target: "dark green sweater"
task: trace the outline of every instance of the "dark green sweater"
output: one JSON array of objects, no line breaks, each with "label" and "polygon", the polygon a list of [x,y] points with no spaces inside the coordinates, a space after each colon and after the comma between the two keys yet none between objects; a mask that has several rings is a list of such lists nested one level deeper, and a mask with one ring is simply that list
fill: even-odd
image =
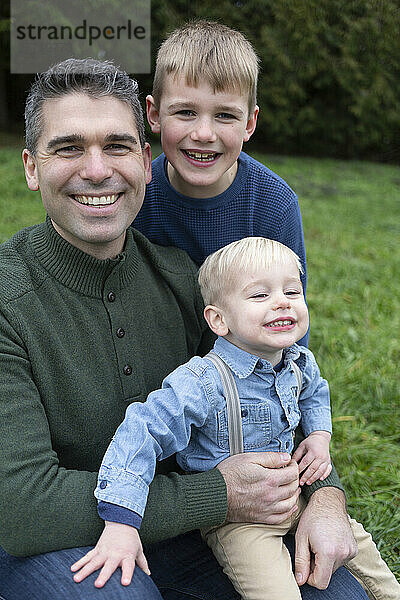
[{"label": "dark green sweater", "polygon": [[[159,387],[163,378],[177,366],[196,354],[205,354],[213,342],[202,316],[202,301],[196,283],[196,268],[183,251],[151,245],[139,232],[128,230],[125,252],[115,259],[100,261],[73,247],[57,234],[49,221],[45,224],[22,230],[0,248],[0,546],[13,555],[25,555],[96,543],[104,525],[98,517],[93,492],[96,485],[96,472],[106,449],[130,402],[145,400],[149,392]],[[141,533],[145,542],[172,536],[191,529],[221,523],[226,515],[226,491],[222,476],[216,470],[198,475],[164,475],[176,466],[171,460],[159,464],[158,475],[153,483]]]}]

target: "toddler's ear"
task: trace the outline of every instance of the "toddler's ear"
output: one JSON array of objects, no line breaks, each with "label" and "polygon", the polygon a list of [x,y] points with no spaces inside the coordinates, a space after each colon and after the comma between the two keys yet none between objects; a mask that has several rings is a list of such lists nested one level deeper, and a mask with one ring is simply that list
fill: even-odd
[{"label": "toddler's ear", "polygon": [[147,119],[153,133],[160,133],[160,126],[159,111],[156,107],[153,96],[149,95],[146,97]]},{"label": "toddler's ear", "polygon": [[204,310],[204,316],[210,328],[216,335],[221,336],[226,336],[229,330],[225,322],[223,313],[221,309],[215,306],[211,305],[207,305]]}]

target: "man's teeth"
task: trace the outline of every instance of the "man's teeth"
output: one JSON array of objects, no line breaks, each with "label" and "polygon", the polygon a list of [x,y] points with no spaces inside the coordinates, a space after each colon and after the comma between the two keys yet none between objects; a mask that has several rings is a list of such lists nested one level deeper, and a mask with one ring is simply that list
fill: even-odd
[{"label": "man's teeth", "polygon": [[185,151],[188,157],[192,159],[198,160],[206,162],[214,160],[217,154],[218,153],[205,153],[195,152]]},{"label": "man's teeth", "polygon": [[278,320],[271,323],[267,324],[267,328],[268,327],[285,326],[290,325],[294,322],[291,320]]},{"label": "man's teeth", "polygon": [[87,205],[96,206],[110,205],[114,203],[117,199],[118,195],[116,194],[105,196],[97,196],[77,195],[73,196],[79,203]]}]

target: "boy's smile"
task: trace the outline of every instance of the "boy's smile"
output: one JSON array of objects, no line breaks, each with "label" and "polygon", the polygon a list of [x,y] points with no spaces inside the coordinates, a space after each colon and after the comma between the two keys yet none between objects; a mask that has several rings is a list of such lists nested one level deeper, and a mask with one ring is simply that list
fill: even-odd
[{"label": "boy's smile", "polygon": [[255,129],[258,111],[257,106],[249,117],[248,112],[248,98],[235,91],[215,92],[209,84],[204,81],[196,87],[188,86],[182,76],[166,75],[159,109],[157,109],[151,96],[147,96],[147,116],[153,133],[161,133],[161,143],[168,160],[168,175],[171,183],[177,191],[187,196],[201,198],[213,197],[225,191],[234,180],[237,169],[237,160],[244,142],[248,140]]},{"label": "boy's smile", "polygon": [[224,299],[220,302],[221,306],[217,309],[221,317],[220,330],[214,332],[223,336],[233,344],[246,351],[267,360],[274,366],[281,360],[282,350],[292,345],[304,336],[308,329],[309,323],[308,309],[305,302],[301,283],[297,267],[293,262],[284,264],[276,264],[264,269],[256,268],[251,272],[242,272],[234,275]]}]

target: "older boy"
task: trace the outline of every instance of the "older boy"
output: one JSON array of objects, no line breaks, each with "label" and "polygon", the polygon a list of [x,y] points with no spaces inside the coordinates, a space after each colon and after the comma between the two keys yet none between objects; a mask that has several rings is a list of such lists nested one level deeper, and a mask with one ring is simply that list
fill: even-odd
[{"label": "older boy", "polygon": [[256,103],[258,59],[251,45],[241,33],[216,22],[200,21],[187,24],[173,32],[164,42],[158,52],[152,95],[147,96],[147,118],[153,132],[160,133],[164,153],[152,163],[153,179],[147,187],[144,203],[133,225],[155,243],[182,247],[199,266],[208,255],[230,242],[248,236],[262,236],[277,240],[291,248],[300,257],[304,272],[302,276],[303,289],[306,289],[306,261],[301,216],[296,195],[282,179],[263,165],[241,151],[244,142],[248,141],[255,130],[259,109]]},{"label": "older boy", "polygon": [[[309,320],[300,279],[301,265],[297,255],[278,242],[254,237],[234,242],[208,257],[199,272],[199,279],[206,306],[204,313],[211,330],[219,336],[213,351],[231,370],[239,393],[244,450],[249,452],[264,451],[292,452],[294,432],[300,421],[306,436],[292,457],[299,462],[300,484],[309,484],[330,474],[329,446],[331,427],[328,384],[321,377],[312,352],[296,344],[307,329]],[[156,460],[163,460],[176,451],[179,464],[187,472],[201,472],[213,468],[232,451],[232,440],[229,436],[227,404],[218,369],[206,358],[196,357],[177,369],[164,380],[162,389],[152,393],[144,405],[132,404],[108,449],[99,472],[99,480],[95,495],[99,500],[99,514],[107,520],[105,529],[95,549],[73,566],[73,570],[82,569],[76,577],[77,582],[104,564],[96,585],[103,586],[112,567],[122,566],[122,583],[129,583],[135,557],[138,565],[147,568],[137,531],[144,512],[149,485],[155,472]],[[288,551],[282,541],[283,535],[297,526],[304,504],[297,513],[278,525],[228,523],[205,532],[206,539],[243,599],[301,600],[300,592],[292,572]],[[375,550],[375,561],[379,564],[379,553]],[[301,372],[301,383],[295,371]]]}]

